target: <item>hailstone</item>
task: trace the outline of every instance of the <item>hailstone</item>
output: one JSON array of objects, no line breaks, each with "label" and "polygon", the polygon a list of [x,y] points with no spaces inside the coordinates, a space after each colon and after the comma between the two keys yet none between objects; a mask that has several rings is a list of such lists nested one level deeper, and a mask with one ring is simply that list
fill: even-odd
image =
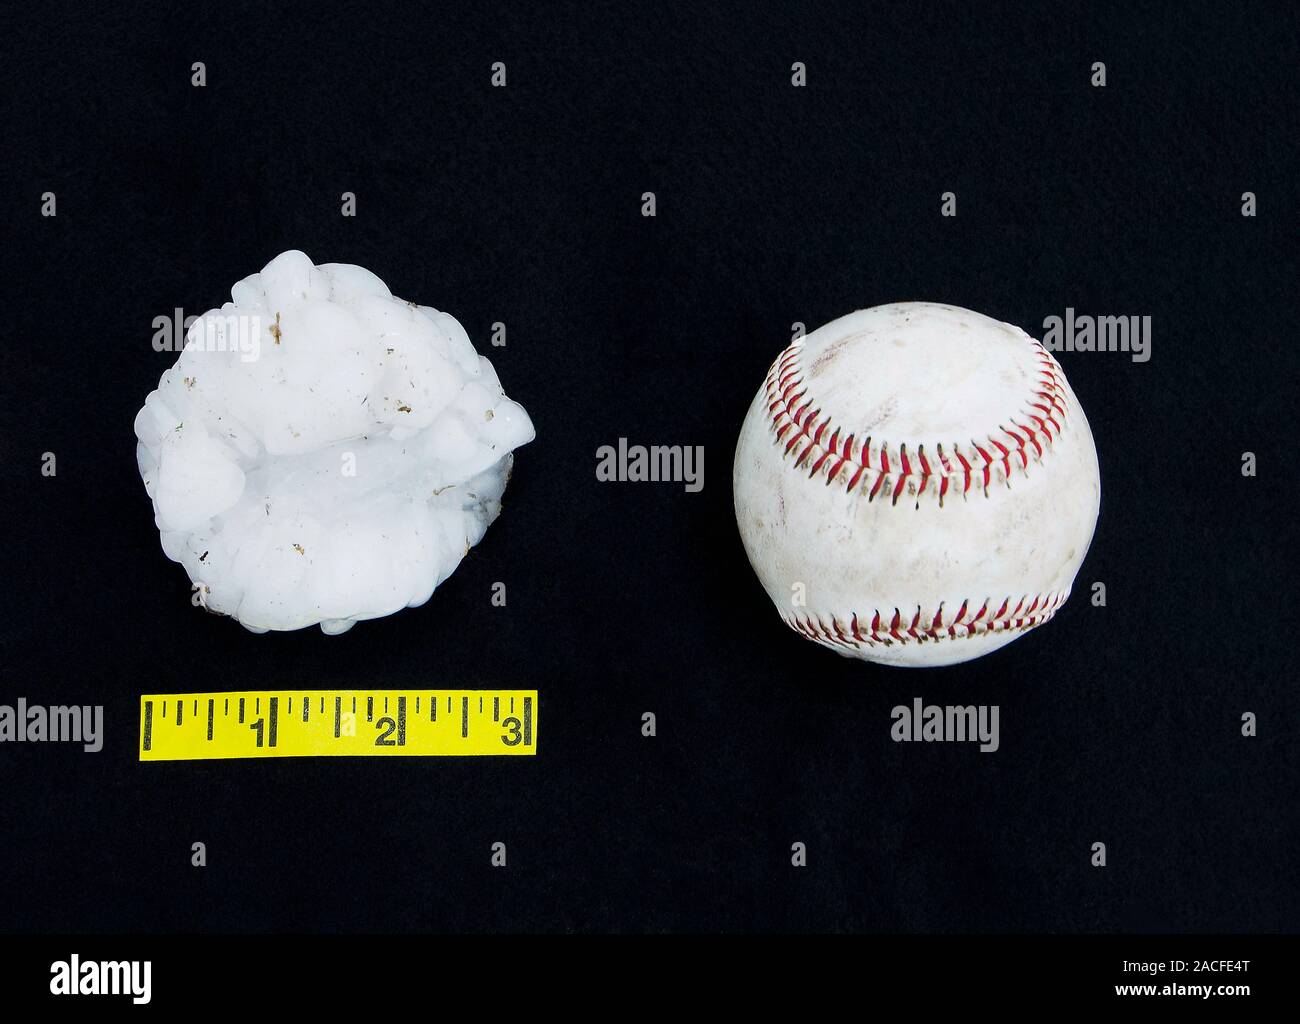
[{"label": "hailstone", "polygon": [[138,464],[167,556],[183,565],[206,609],[233,617],[254,633],[319,625],[326,634],[427,601],[498,516],[516,448],[535,438],[534,426],[522,406],[506,397],[489,359],[477,354],[460,322],[447,313],[396,298],[376,275],[356,265],[314,263],[300,251],[287,251],[233,287],[230,301],[193,322],[175,365],[165,372],[135,419]]}]

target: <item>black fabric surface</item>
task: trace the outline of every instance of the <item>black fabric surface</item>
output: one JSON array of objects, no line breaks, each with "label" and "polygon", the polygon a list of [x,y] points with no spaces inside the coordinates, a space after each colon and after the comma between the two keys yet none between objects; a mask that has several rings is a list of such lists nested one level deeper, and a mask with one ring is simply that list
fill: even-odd
[{"label": "black fabric surface", "polygon": [[[1296,451],[1296,20],[1261,5],[1172,5],[1052,15],[1035,6],[693,5],[221,5],[160,10],[85,3],[27,13],[0,42],[6,139],[0,272],[7,292],[3,395],[5,586],[0,589],[0,702],[105,704],[105,749],[0,744],[0,929],[8,931],[1295,931],[1300,923],[1297,863]],[[1102,465],[1102,515],[1073,597],[1053,622],[989,657],[950,669],[904,672],[838,658],[784,628],[747,563],[731,511],[731,456],[745,409],[796,320],[812,328],[854,309],[909,298],[965,305],[1040,335],[1043,318],[1065,312],[1152,316],[1152,358],[1062,353],[1061,363],[1089,418]],[[537,424],[538,440],[519,451],[502,518],[429,603],[329,639],[316,630],[259,637],[191,607],[186,574],[163,556],[135,464],[132,417],[173,357],[150,348],[154,316],[218,306],[234,283],[288,248],[373,269],[397,295],[453,312]],[[344,759],[138,764],[138,695],[173,690],[350,687],[535,687],[540,691],[539,756],[528,759]],[[1001,749],[892,743],[890,709],[915,699],[1001,706]],[[629,443],[705,446],[705,489],[597,481],[597,447]],[[487,346],[492,322],[508,324],[506,348]],[[490,844],[507,843],[509,867],[490,867]],[[42,192],[57,193],[58,218],[40,217]],[[207,843],[208,867],[190,867],[192,842]],[[1242,192],[1258,194],[1258,217],[1241,217]],[[206,62],[208,86],[190,86],[191,62]],[[940,217],[940,193],[952,190],[959,216]],[[489,86],[496,60],[508,65],[508,88]],[[807,843],[808,867],[789,865],[793,842]],[[1107,63],[1107,87],[1089,85],[1093,61]],[[642,192],[656,192],[658,217],[641,217]],[[795,60],[808,64],[808,87],[789,84]],[[44,451],[58,455],[57,478],[39,475]],[[494,581],[507,583],[507,608],[489,604]],[[1089,605],[1092,582],[1106,583],[1107,607]],[[1245,711],[1258,715],[1258,737],[1239,735]],[[1107,843],[1107,867],[1090,866],[1092,843]],[[1241,476],[1242,452],[1257,454],[1258,477]],[[357,194],[357,217],[339,216],[345,191]]]}]

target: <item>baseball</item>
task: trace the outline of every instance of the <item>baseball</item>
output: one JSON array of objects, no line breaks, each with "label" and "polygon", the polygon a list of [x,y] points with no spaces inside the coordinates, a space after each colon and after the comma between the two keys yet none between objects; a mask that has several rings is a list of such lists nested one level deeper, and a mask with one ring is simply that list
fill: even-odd
[{"label": "baseball", "polygon": [[1020,329],[966,309],[910,301],[850,313],[793,342],[777,357],[748,411],[738,442],[733,473],[735,512],[748,559],[785,622],[804,636],[845,656],[898,666],[939,666],[970,660],[995,650],[1050,619],[1067,599],[1094,532],[1101,496],[1098,463],[1089,424],[1056,359]]}]

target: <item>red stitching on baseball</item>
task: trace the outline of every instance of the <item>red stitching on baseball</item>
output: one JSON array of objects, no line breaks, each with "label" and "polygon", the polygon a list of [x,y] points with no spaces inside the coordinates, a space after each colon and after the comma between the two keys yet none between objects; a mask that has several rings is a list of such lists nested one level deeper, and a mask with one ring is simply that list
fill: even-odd
[{"label": "red stitching on baseball", "polygon": [[996,613],[986,619],[992,600],[985,599],[976,615],[966,621],[970,600],[964,600],[955,616],[945,623],[943,603],[931,615],[918,606],[909,619],[905,619],[901,610],[895,607],[884,625],[880,610],[870,612],[870,626],[863,626],[868,614],[854,611],[846,620],[832,615],[829,620],[809,614],[794,613],[785,617],[786,624],[806,637],[832,647],[870,647],[976,637],[995,633],[1028,631],[1050,620],[1068,597],[1068,591],[1034,595],[1022,595],[1010,611],[1011,595],[1004,599]]},{"label": "red stitching on baseball", "polygon": [[[968,453],[957,443],[936,446],[938,466],[929,461],[921,444],[915,445],[915,457],[909,457],[906,443],[898,444],[898,460],[891,460],[887,440],[874,446],[870,437],[855,447],[854,437],[816,407],[803,378],[800,363],[802,341],[793,343],[775,359],[766,381],[768,419],[776,444],[784,443],[784,453],[797,469],[810,465],[810,478],[825,472],[827,486],[838,481],[850,492],[864,493],[867,501],[888,495],[893,505],[907,492],[919,499],[929,489],[935,492],[941,507],[955,482],[960,484],[961,497],[967,497],[974,481],[987,496],[995,475],[1009,487],[1014,471],[1028,473],[1031,461],[1039,462],[1061,434],[1066,414],[1064,380],[1054,359],[1037,341],[1031,340],[1039,367],[1035,377],[1035,386],[1020,417],[998,427],[999,434],[969,441]],[[933,477],[938,477],[938,488],[928,487]]]}]

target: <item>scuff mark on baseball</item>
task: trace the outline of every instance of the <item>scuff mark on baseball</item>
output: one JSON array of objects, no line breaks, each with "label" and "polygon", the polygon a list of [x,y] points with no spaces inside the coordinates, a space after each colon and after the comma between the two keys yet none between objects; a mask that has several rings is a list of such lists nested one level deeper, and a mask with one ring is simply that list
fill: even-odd
[{"label": "scuff mark on baseball", "polygon": [[880,306],[847,315],[796,341],[778,356],[749,410],[738,441],[733,471],[735,511],[748,558],[783,619],[797,632],[843,655],[899,666],[943,666],[985,655],[1050,619],[1068,597],[1093,535],[1099,509],[1100,483],[1096,452],[1088,422],[1056,359],[1020,329],[959,307],[912,302]]}]

